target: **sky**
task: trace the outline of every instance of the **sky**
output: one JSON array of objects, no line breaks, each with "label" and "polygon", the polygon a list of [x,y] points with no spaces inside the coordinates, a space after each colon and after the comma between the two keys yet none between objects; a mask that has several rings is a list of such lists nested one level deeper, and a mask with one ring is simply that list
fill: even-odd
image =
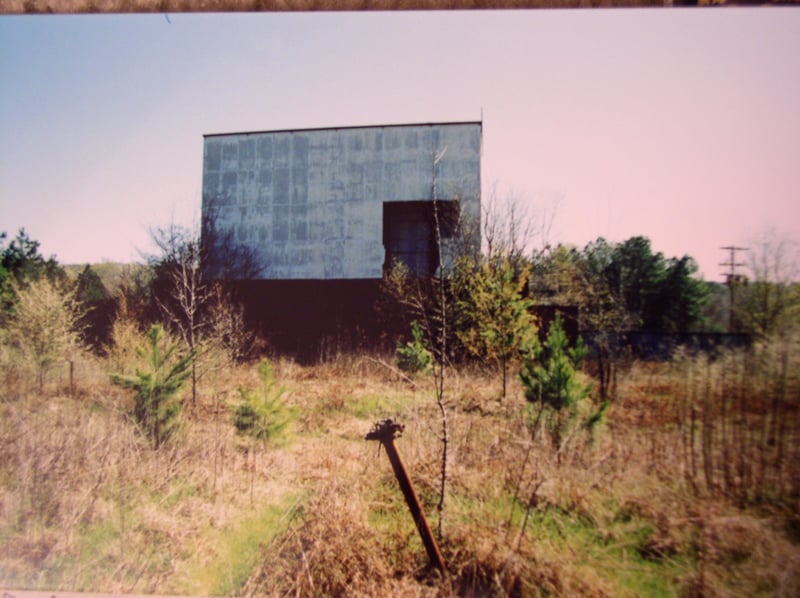
[{"label": "sky", "polygon": [[800,241],[800,8],[765,8],[363,13],[305,13],[36,16],[0,16],[0,230],[13,236],[21,226],[41,244],[40,251],[64,264],[141,260],[141,252],[152,251],[147,230],[174,222],[188,224],[200,217],[203,135],[213,133],[384,124],[483,120],[482,184],[484,200],[494,191],[499,199],[515,198],[535,221],[553,219],[544,242],[583,245],[602,236],[615,243],[642,234],[666,257],[693,256],[706,280],[719,280],[729,257],[720,247],[747,244],[766,233]]}]

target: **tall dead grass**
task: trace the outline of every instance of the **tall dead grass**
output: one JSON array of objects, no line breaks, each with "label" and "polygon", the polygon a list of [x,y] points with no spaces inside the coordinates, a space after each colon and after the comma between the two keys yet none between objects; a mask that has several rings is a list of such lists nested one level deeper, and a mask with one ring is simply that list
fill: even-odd
[{"label": "tall dead grass", "polygon": [[[109,592],[178,592],[182,589],[176,575],[176,555],[192,555],[210,528],[227,525],[247,509],[247,459],[231,426],[223,399],[212,394],[205,412],[190,424],[176,441],[157,451],[152,450],[129,415],[130,396],[108,383],[108,370],[132,370],[131,355],[115,351],[103,363],[87,361],[79,371],[77,393],[67,393],[57,384],[46,385],[43,392],[31,392],[31,387],[13,379],[0,393],[0,546],[0,581],[6,587],[93,590]],[[285,489],[259,476],[257,490],[266,501],[279,500]],[[138,337],[137,331],[128,331],[132,344]]]},{"label": "tall dead grass", "polygon": [[[666,595],[797,595],[800,584],[800,525],[790,509],[797,483],[794,356],[772,361],[773,370],[736,369],[743,359],[636,365],[623,381],[600,436],[579,438],[558,456],[545,437],[531,436],[521,390],[515,385],[505,401],[498,401],[496,383],[478,370],[454,372],[449,398],[451,444],[447,531],[441,545],[448,572],[442,576],[430,567],[386,457],[363,438],[375,420],[394,416],[407,426],[397,445],[426,511],[435,524],[440,455],[436,429],[437,409],[429,378],[407,378],[386,367],[387,357],[354,354],[308,368],[283,359],[273,364],[288,403],[302,412],[289,442],[252,461],[232,427],[228,405],[239,387],[259,384],[254,366],[219,368],[202,380],[198,411],[192,413],[180,438],[157,451],[151,450],[126,413],[127,394],[108,383],[108,369],[132,366],[129,354],[114,354],[80,371],[74,396],[53,384],[41,395],[7,377],[0,399],[0,582],[33,589],[244,595],[567,596]],[[738,478],[736,458],[728,467],[734,484],[725,486],[724,450],[732,451],[743,434],[751,474]],[[762,389],[760,398],[744,401],[744,420],[739,421],[739,394]],[[684,450],[692,433],[696,469],[691,478],[691,455]],[[748,501],[740,501],[739,482],[748,481]],[[708,487],[704,446],[712,458]],[[778,451],[784,451],[778,476]]]},{"label": "tall dead grass", "polygon": [[644,438],[649,467],[663,477],[676,476],[682,477],[694,495],[727,498],[741,507],[762,504],[797,510],[800,505],[800,361],[800,343],[797,338],[760,343],[749,350],[729,352],[715,356],[680,356],[658,373],[645,373],[640,368],[638,384],[629,382],[630,396],[620,424],[634,427],[628,433]]},{"label": "tall dead grass", "polygon": [[682,586],[688,595],[795,595],[800,587],[798,513],[800,506],[800,378],[798,374],[798,338],[786,337],[756,344],[752,349],[710,355],[679,355],[669,364],[638,364],[624,384],[623,399],[615,408],[611,436],[625,438],[633,460],[638,463],[644,495],[629,495],[625,505],[658,525],[648,543],[646,553],[658,555],[691,554],[695,560],[694,570],[682,578]]},{"label": "tall dead grass", "polygon": [[102,410],[73,409],[73,399],[62,396],[34,396],[21,400],[2,402],[2,443],[0,447],[0,477],[3,481],[0,526],[6,549],[4,570],[8,580],[27,583],[50,582],[49,573],[60,558],[77,550],[77,540],[80,528],[93,522],[103,510],[108,497],[105,492],[120,467],[119,459],[132,437],[117,418]]}]

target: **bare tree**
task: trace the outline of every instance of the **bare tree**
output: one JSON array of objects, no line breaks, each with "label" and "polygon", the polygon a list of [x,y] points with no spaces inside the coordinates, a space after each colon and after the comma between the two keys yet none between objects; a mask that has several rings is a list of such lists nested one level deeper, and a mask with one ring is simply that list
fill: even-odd
[{"label": "bare tree", "polygon": [[200,242],[203,273],[206,279],[222,283],[227,292],[231,292],[232,282],[256,278],[262,273],[265,266],[252,246],[236,241],[233,229],[224,226],[219,216],[219,201],[207,198],[204,202],[203,216],[201,221]]},{"label": "bare tree", "polygon": [[[154,299],[162,314],[172,329],[180,335],[189,352],[196,355],[201,334],[206,324],[203,317],[203,309],[212,296],[210,288],[203,277],[202,268],[202,251],[200,235],[191,230],[172,223],[167,228],[151,230],[151,238],[162,254],[148,258],[156,272]],[[193,407],[197,406],[197,360],[193,360],[191,366],[191,390]]]},{"label": "bare tree", "polygon": [[214,280],[211,284],[211,299],[208,311],[208,327],[207,334],[211,341],[222,348],[226,353],[230,361],[237,362],[244,360],[252,353],[257,344],[258,336],[254,331],[248,328],[245,318],[245,311],[243,305],[237,301],[233,292],[224,282]]},{"label": "bare tree", "polygon": [[433,155],[432,166],[431,196],[433,201],[434,227],[435,243],[439,265],[437,272],[438,302],[436,316],[439,321],[437,340],[434,352],[433,372],[437,405],[440,411],[442,452],[440,478],[440,499],[437,505],[438,515],[438,526],[437,533],[441,541],[443,534],[443,528],[448,469],[448,456],[449,434],[447,411],[444,398],[447,367],[448,302],[445,284],[445,273],[443,249],[442,227],[436,185],[436,168],[438,163],[444,155],[446,149]]},{"label": "bare tree", "polygon": [[153,284],[154,299],[162,316],[171,328],[180,336],[189,352],[199,356],[192,362],[191,381],[192,406],[197,406],[197,386],[203,356],[202,341],[212,338],[231,351],[232,358],[240,357],[246,345],[252,341],[252,336],[245,331],[243,312],[235,296],[233,281],[255,277],[261,271],[253,252],[248,248],[233,242],[232,234],[219,232],[213,211],[209,210],[202,220],[201,230],[171,224],[165,228],[151,229],[151,237],[160,254],[147,256],[147,260],[156,272]]},{"label": "bare tree", "polygon": [[19,352],[36,368],[39,388],[43,390],[46,373],[59,361],[64,360],[70,365],[70,389],[74,390],[74,365],[76,356],[83,350],[82,331],[82,322],[84,313],[76,296],[76,288],[62,288],[45,277],[37,280],[31,280],[24,289],[13,281],[12,286],[16,296],[15,312],[8,326],[12,342]]},{"label": "bare tree", "polygon": [[519,193],[509,192],[503,199],[499,195],[498,186],[495,184],[483,206],[482,221],[482,231],[484,254],[489,260],[504,259],[516,267],[530,260],[531,256],[540,252],[549,245],[549,239],[557,211],[558,201],[553,201],[551,205],[540,206],[538,210],[533,208]]},{"label": "bare tree", "polygon": [[745,287],[739,291],[741,298],[735,307],[739,320],[747,330],[763,337],[774,333],[783,334],[797,327],[800,322],[800,282],[798,278],[800,271],[800,248],[797,243],[772,231],[767,231],[751,245],[749,253],[751,278]]}]

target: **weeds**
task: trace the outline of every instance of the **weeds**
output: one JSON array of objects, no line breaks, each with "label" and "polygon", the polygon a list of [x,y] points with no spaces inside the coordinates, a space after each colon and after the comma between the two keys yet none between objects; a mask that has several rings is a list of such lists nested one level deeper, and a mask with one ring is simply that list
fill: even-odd
[{"label": "weeds", "polygon": [[711,496],[723,496],[734,501],[741,507],[766,503],[784,506],[795,512],[800,504],[800,444],[800,379],[797,375],[797,342],[778,341],[773,343],[759,345],[750,350],[726,354],[715,360],[705,357],[680,359],[674,366],[684,375],[684,385],[677,390],[674,416],[678,423],[684,476],[695,493],[702,491]]},{"label": "weeds", "polygon": [[120,352],[83,367],[74,396],[48,383],[40,394],[7,373],[0,394],[0,580],[5,587],[112,592],[248,595],[393,595],[416,596],[491,595],[560,596],[799,595],[800,548],[797,518],[797,379],[794,348],[762,345],[751,354],[728,354],[713,360],[686,357],[671,364],[638,364],[620,380],[617,400],[608,407],[606,427],[593,443],[573,442],[559,454],[546,434],[531,437],[524,413],[526,402],[520,384],[511,385],[506,401],[493,403],[493,380],[478,370],[454,371],[449,423],[448,532],[440,547],[448,567],[447,577],[428,570],[423,548],[384,457],[362,439],[374,419],[398,416],[407,426],[399,446],[426,513],[435,509],[439,497],[440,455],[436,404],[370,356],[347,356],[309,368],[278,359],[273,363],[276,384],[285,389],[280,399],[299,414],[292,443],[273,446],[254,464],[238,436],[226,406],[237,398],[236,388],[260,388],[255,365],[223,368],[201,380],[200,404],[178,440],[152,451],[129,414],[130,398],[105,377],[111,359],[124,373],[134,370],[133,358]]}]

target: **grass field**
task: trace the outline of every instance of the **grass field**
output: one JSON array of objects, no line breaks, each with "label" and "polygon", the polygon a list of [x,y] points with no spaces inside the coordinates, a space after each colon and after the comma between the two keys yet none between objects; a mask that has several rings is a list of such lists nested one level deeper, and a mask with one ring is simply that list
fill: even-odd
[{"label": "grass field", "polygon": [[254,364],[216,369],[201,378],[199,408],[186,414],[180,436],[154,452],[128,415],[129,395],[108,381],[112,360],[83,359],[77,370],[77,391],[70,395],[65,373],[53,371],[41,393],[22,368],[6,367],[0,385],[0,586],[27,589],[203,595],[604,596],[800,596],[800,518],[797,513],[797,396],[786,394],[780,468],[757,468],[773,454],[753,452],[752,488],[716,460],[711,471],[702,456],[726,450],[724,419],[715,419],[709,406],[718,378],[691,378],[679,364],[634,364],[621,375],[618,393],[596,438],[579,438],[557,460],[549,443],[530,437],[522,391],[516,387],[501,401],[498,376],[478,370],[451,370],[447,386],[450,444],[449,475],[441,544],[448,572],[432,571],[385,454],[363,438],[375,421],[390,416],[407,425],[397,444],[434,530],[436,526],[441,443],[431,378],[404,379],[374,356],[342,356],[328,363],[307,367],[281,360],[274,362],[276,377],[298,415],[280,442],[248,450],[248,441],[236,435],[228,405],[238,396],[237,388],[258,385]]}]

